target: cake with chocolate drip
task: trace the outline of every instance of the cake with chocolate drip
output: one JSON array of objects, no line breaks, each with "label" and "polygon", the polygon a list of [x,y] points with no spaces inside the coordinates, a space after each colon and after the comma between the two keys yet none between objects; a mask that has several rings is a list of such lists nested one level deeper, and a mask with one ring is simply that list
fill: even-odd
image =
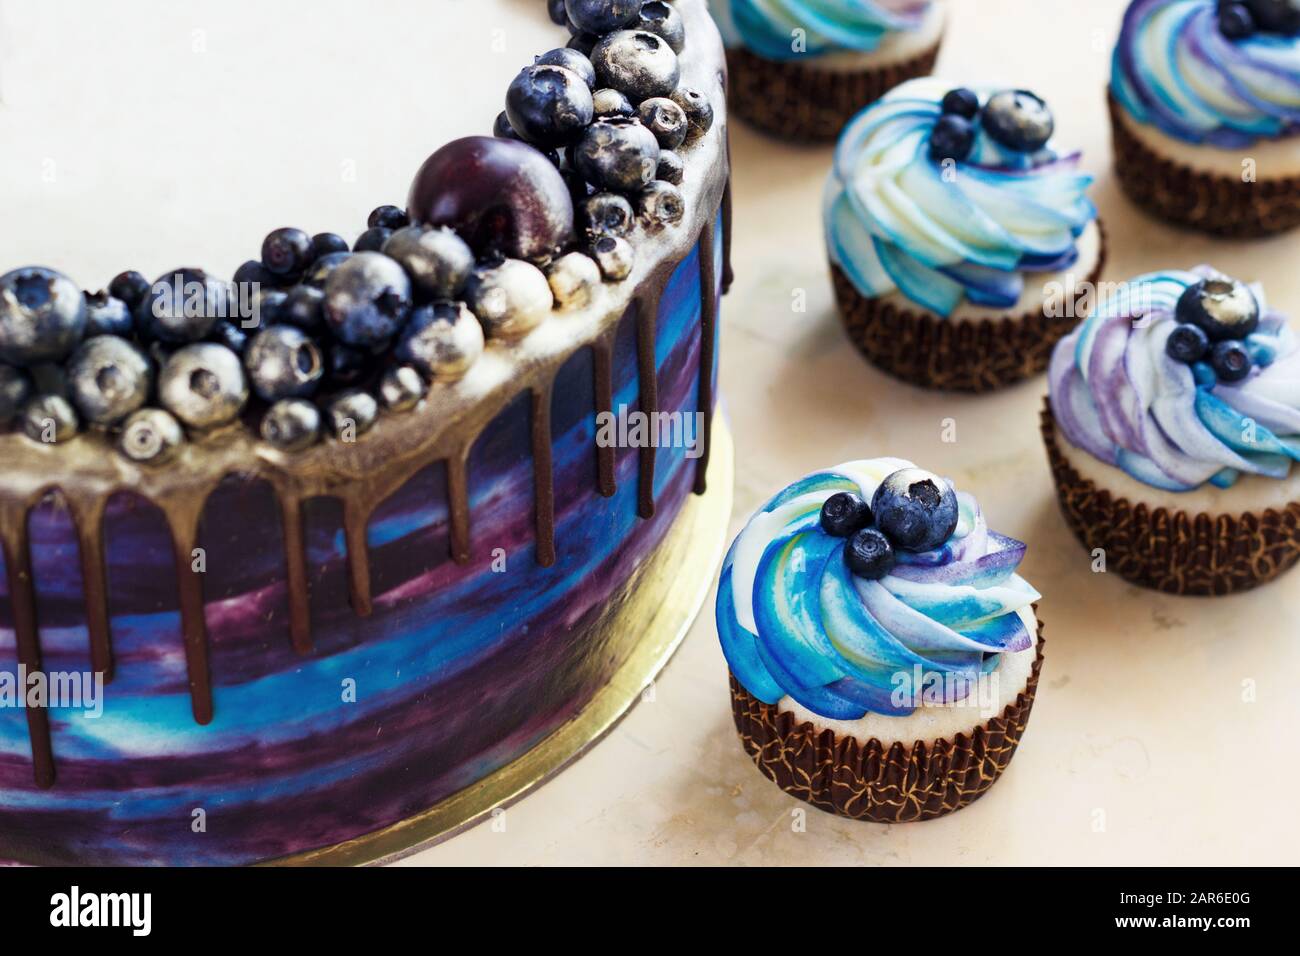
[{"label": "cake with chocolate drip", "polygon": [[[692,494],[705,491],[716,390],[719,299],[728,280],[728,171],[722,46],[702,2],[570,5],[567,33],[544,4],[480,3],[408,10],[504,47],[514,59],[489,58],[474,129],[457,103],[426,148],[448,140],[416,172],[406,202],[377,207],[355,241],[282,227],[227,281],[201,268],[171,269],[153,281],[123,272],[95,294],[70,278],[75,256],[11,270],[19,237],[9,237],[0,278],[0,676],[21,703],[0,708],[0,859],[25,863],[249,863],[293,857],[384,831],[458,794],[530,752],[589,704],[644,636],[607,626]],[[0,116],[0,133],[22,131],[42,64],[19,58],[12,116]],[[682,425],[682,442],[629,438],[624,424],[634,414]],[[103,692],[73,702],[58,677],[100,676]],[[295,36],[295,16],[270,10],[258,30]],[[12,26],[37,31],[44,13],[33,7]],[[456,76],[444,75],[437,99],[450,100]],[[365,47],[366,24],[340,50]]]}]

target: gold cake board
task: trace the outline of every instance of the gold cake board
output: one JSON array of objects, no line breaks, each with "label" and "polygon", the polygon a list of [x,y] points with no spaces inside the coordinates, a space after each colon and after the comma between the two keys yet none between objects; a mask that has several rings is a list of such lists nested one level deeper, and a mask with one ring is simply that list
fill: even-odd
[{"label": "gold cake board", "polygon": [[462,791],[405,820],[349,841],[273,861],[271,865],[308,866],[351,866],[391,862],[445,840],[485,819],[494,811],[516,802],[550,779],[600,741],[627,713],[677,650],[710,592],[725,548],[732,504],[735,444],[723,416],[715,415],[705,494],[689,496],[667,536],[633,579],[625,600],[598,626],[643,634],[628,658],[581,712],[521,757]]}]

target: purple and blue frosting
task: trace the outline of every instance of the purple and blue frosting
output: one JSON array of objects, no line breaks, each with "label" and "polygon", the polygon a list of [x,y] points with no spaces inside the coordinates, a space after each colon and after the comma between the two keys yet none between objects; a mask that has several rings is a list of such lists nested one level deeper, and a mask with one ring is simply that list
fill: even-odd
[{"label": "purple and blue frosting", "polygon": [[[1079,170],[1080,153],[1059,154],[1050,142],[1031,153],[1007,147],[975,121],[973,143],[964,158],[939,161],[931,156],[931,135],[944,112],[943,102],[952,85],[930,77],[905,82],[852,120],[840,137],[823,202],[829,256],[865,298],[898,292],[937,315],[950,316],[964,300],[993,309],[1011,309],[1020,301],[1028,274],[1064,272],[1078,261],[1078,239],[1096,218],[1096,209],[1085,193],[1093,179]],[[978,92],[981,103],[988,103],[989,91]]]},{"label": "purple and blue frosting", "polygon": [[1099,304],[1092,316],[1056,346],[1049,371],[1051,407],[1058,427],[1069,443],[1149,486],[1182,493],[1206,485],[1229,488],[1244,474],[1284,479],[1290,475],[1293,461],[1300,460],[1300,349],[1283,315],[1264,306],[1262,289],[1251,287],[1260,306],[1258,326],[1241,341],[1250,359],[1250,369],[1239,381],[1224,381],[1207,362],[1182,362],[1170,354],[1169,337],[1179,328],[1178,303],[1189,288],[1218,275],[1201,266],[1193,271],[1164,271],[1137,277]]},{"label": "purple and blue frosting", "polygon": [[734,677],[757,699],[772,705],[787,697],[827,719],[853,720],[870,713],[904,717],[915,708],[915,694],[899,692],[920,669],[924,683],[943,688],[945,705],[963,699],[980,675],[996,669],[1002,653],[1029,649],[1035,640],[1026,622],[1029,608],[1041,595],[1015,573],[1025,552],[1024,544],[991,531],[973,497],[957,492],[959,514],[956,529],[940,547],[921,553],[900,552],[894,569],[876,581],[853,575],[845,561],[846,538],[831,535],[821,526],[821,506],[834,494],[851,491],[869,502],[886,477],[911,463],[892,458],[852,462],[807,476],[776,495],[754,515],[732,545],[722,569],[717,602],[717,625],[724,654]]},{"label": "purple and blue frosting", "polygon": [[728,48],[742,46],[763,57],[774,60],[789,60],[841,52],[874,52],[889,34],[919,29],[934,0],[709,0],[710,9]]},{"label": "purple and blue frosting", "polygon": [[1113,61],[1111,92],[1131,117],[1142,124],[1153,125],[1167,135],[1189,143],[1231,148],[1300,134],[1300,37],[1258,30],[1236,40],[1224,34],[1216,0],[1135,0],[1126,12]]}]

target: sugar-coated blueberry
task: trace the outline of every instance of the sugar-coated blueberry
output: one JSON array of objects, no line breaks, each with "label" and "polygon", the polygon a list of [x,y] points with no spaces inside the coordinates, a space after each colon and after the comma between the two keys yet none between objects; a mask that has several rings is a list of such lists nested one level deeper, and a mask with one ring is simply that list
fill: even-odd
[{"label": "sugar-coated blueberry", "polygon": [[367,392],[354,389],[342,392],[332,398],[326,407],[326,415],[332,432],[340,441],[349,442],[369,431],[378,419],[378,405],[374,397]]},{"label": "sugar-coated blueberry", "polygon": [[182,267],[160,276],[136,308],[136,327],[155,339],[171,344],[199,341],[207,337],[216,322],[229,315],[230,289],[227,284],[200,269],[189,267]]},{"label": "sugar-coated blueberry", "polygon": [[592,50],[591,57],[599,86],[613,88],[622,92],[635,104],[654,96],[670,96],[680,82],[680,66],[677,55],[661,36],[642,30],[623,30],[603,37]]},{"label": "sugar-coated blueberry", "polygon": [[588,57],[580,52],[571,48],[565,47],[551,50],[535,58],[535,63],[539,65],[559,66],[568,69],[583,79],[589,89],[594,89],[595,79],[594,69]]},{"label": "sugar-coated blueberry", "polygon": [[605,281],[622,281],[629,276],[635,264],[635,250],[625,238],[609,235],[596,237],[591,247],[592,258],[597,262]]},{"label": "sugar-coated blueberry", "polygon": [[854,532],[845,545],[844,556],[845,562],[851,572],[859,577],[870,580],[878,580],[886,576],[896,564],[896,555],[893,542],[881,531],[875,527],[866,527]]},{"label": "sugar-coated blueberry", "polygon": [[1199,327],[1189,323],[1180,323],[1170,334],[1166,343],[1166,351],[1169,356],[1179,362],[1191,365],[1203,359],[1209,351],[1210,343],[1207,334]]},{"label": "sugar-coated blueberry", "polygon": [[624,94],[616,90],[605,88],[593,92],[593,106],[595,118],[600,118],[616,116],[631,117],[635,115],[636,109]]},{"label": "sugar-coated blueberry", "polygon": [[472,273],[465,287],[465,302],[482,324],[489,338],[514,339],[527,334],[549,316],[554,304],[552,292],[545,276],[538,268],[521,260],[506,259],[483,264]]},{"label": "sugar-coated blueberry", "polygon": [[1243,343],[1234,339],[1227,339],[1216,343],[1212,348],[1210,354],[1210,363],[1219,380],[1228,383],[1240,381],[1248,376],[1252,368],[1253,364],[1249,351]]},{"label": "sugar-coated blueberry", "polygon": [[1220,341],[1228,339],[1242,339],[1256,330],[1260,316],[1259,306],[1254,294],[1246,284],[1227,277],[1216,277],[1200,280],[1187,288],[1179,298],[1176,308],[1176,316],[1179,322],[1197,325],[1205,332],[1211,341]]},{"label": "sugar-coated blueberry", "polygon": [[989,99],[982,112],[982,128],[993,140],[1014,151],[1032,153],[1042,149],[1050,140],[1054,132],[1054,117],[1046,102],[1032,92],[1024,90],[1007,90],[995,94]]},{"label": "sugar-coated blueberry", "polygon": [[657,179],[679,186],[683,182],[685,166],[680,154],[673,150],[661,150],[659,162],[656,175]]},{"label": "sugar-coated blueberry", "polygon": [[576,30],[596,34],[605,34],[626,27],[637,19],[642,0],[567,0],[565,4],[568,20]]},{"label": "sugar-coated blueberry", "polygon": [[704,93],[694,88],[680,86],[671,93],[670,98],[682,108],[687,117],[688,122],[687,145],[693,143],[710,131],[714,121],[714,112],[712,103]]},{"label": "sugar-coated blueberry", "polygon": [[975,92],[967,88],[956,88],[946,93],[941,102],[942,111],[946,114],[951,114],[972,121],[978,116],[980,109],[980,104],[978,96]]},{"label": "sugar-coated blueberry", "polygon": [[577,214],[578,224],[589,237],[604,236],[626,236],[635,226],[635,213],[627,199],[620,194],[609,192],[600,192],[589,196],[578,205]]},{"label": "sugar-coated blueberry", "polygon": [[636,20],[631,25],[632,29],[641,30],[655,34],[663,38],[675,53],[681,54],[685,46],[685,24],[680,14],[673,5],[663,0],[646,0],[642,4]]},{"label": "sugar-coated blueberry", "polygon": [[417,370],[408,364],[389,368],[382,376],[379,386],[379,396],[385,408],[398,412],[407,411],[415,407],[427,392],[427,385]]},{"label": "sugar-coated blueberry", "polygon": [[445,381],[456,381],[465,375],[481,355],[485,345],[483,327],[475,316],[463,302],[439,301],[416,309],[407,325],[395,350],[398,359],[412,366],[428,378]]},{"label": "sugar-coated blueberry", "polygon": [[20,366],[32,366],[44,362],[57,362],[66,357],[84,337],[87,320],[85,295],[67,276],[45,267],[25,267],[0,275],[0,362]]},{"label": "sugar-coated blueberry", "polygon": [[926,552],[939,547],[951,536],[957,525],[959,509],[956,495],[951,485],[941,477],[918,468],[906,468],[891,474],[884,479],[873,496],[871,507],[877,525],[899,549],[911,552]]},{"label": "sugar-coated blueberry", "polygon": [[390,340],[408,320],[412,302],[411,281],[397,261],[377,252],[369,251],[356,253],[337,267],[327,281],[325,287],[324,316],[335,336],[346,344],[361,347],[374,346]]},{"label": "sugar-coated blueberry", "polygon": [[84,341],[69,359],[66,370],[68,396],[83,421],[104,426],[114,425],[144,405],[153,386],[153,371],[149,359],[133,343],[114,335],[101,335]]},{"label": "sugar-coated blueberry", "polygon": [[250,341],[243,355],[244,365],[253,389],[264,401],[273,402],[282,398],[307,397],[315,392],[324,374],[324,361],[317,344],[296,326],[284,324],[265,328]]},{"label": "sugar-coated blueberry", "polygon": [[686,203],[681,190],[676,186],[666,181],[656,180],[644,189],[637,197],[639,215],[642,222],[651,230],[680,223],[685,215]]},{"label": "sugar-coated blueberry", "polygon": [[186,346],[173,353],[163,367],[158,380],[158,394],[163,406],[185,424],[195,428],[206,429],[230,423],[238,417],[248,398],[248,383],[239,357],[223,346],[213,343],[200,343]]},{"label": "sugar-coated blueberry", "polygon": [[578,252],[571,252],[560,257],[547,268],[546,274],[557,308],[564,310],[584,309],[590,304],[594,290],[601,284],[602,278],[598,265],[591,257]]},{"label": "sugar-coated blueberry", "polygon": [[592,122],[572,151],[574,164],[583,177],[601,189],[632,193],[640,192],[655,180],[661,148],[654,134],[634,118],[612,117]]},{"label": "sugar-coated blueberry", "polygon": [[946,113],[940,116],[932,129],[929,147],[929,155],[935,162],[954,161],[963,161],[968,157],[975,142],[975,129],[970,121],[958,115]]},{"label": "sugar-coated blueberry", "polygon": [[32,398],[25,406],[21,414],[23,431],[31,440],[47,444],[59,444],[75,438],[80,430],[80,423],[73,407],[63,396],[55,394],[45,394]]},{"label": "sugar-coated blueberry", "polygon": [[506,113],[511,127],[528,142],[544,147],[562,146],[573,140],[594,118],[594,106],[590,87],[580,75],[562,66],[535,64],[520,71],[507,90]]},{"label": "sugar-coated blueberry", "polygon": [[129,416],[123,424],[116,447],[123,456],[136,463],[153,466],[163,464],[172,459],[184,443],[184,431],[176,418],[164,409],[156,408],[142,408]]},{"label": "sugar-coated blueberry", "polygon": [[467,243],[454,231],[445,227],[408,226],[395,232],[384,245],[383,252],[399,263],[411,278],[417,298],[423,301],[457,298],[475,265],[474,254]]},{"label": "sugar-coated blueberry", "polygon": [[305,399],[288,398],[275,402],[263,416],[260,426],[260,433],[264,441],[281,451],[288,453],[296,453],[307,449],[317,441],[321,425],[321,415],[316,406]]},{"label": "sugar-coated blueberry", "polygon": [[840,492],[830,496],[823,504],[820,514],[821,527],[828,534],[838,537],[849,537],[859,530],[870,525],[873,519],[869,504],[858,494],[851,492]]},{"label": "sugar-coated blueberry", "polygon": [[688,121],[685,111],[673,100],[666,97],[652,97],[643,101],[638,108],[637,113],[638,119],[655,137],[661,149],[674,150],[684,143],[688,130]]}]

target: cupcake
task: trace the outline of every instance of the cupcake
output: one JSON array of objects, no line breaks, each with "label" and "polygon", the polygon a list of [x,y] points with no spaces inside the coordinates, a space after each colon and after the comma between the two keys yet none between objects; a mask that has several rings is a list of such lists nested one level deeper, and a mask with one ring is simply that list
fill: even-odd
[{"label": "cupcake", "polygon": [[1127,10],[1114,56],[1109,97],[1117,175],[1124,190],[1137,205],[1163,220],[1223,237],[1257,237],[1288,230],[1300,223],[1300,4],[1292,0],[1247,0],[1238,4],[1209,0],[1135,0]]},{"label": "cupcake", "polygon": [[1066,521],[1100,566],[1138,584],[1174,594],[1218,595],[1248,589],[1277,577],[1300,558],[1300,471],[1292,467],[1300,457],[1300,349],[1283,316],[1266,308],[1262,291],[1201,267],[1194,270],[1157,272],[1134,279],[1100,302],[1093,315],[1055,348],[1049,375],[1051,396],[1041,424],[1051,467]]},{"label": "cupcake", "polygon": [[850,117],[900,83],[932,72],[944,31],[946,13],[940,0],[708,0],[726,45],[729,74],[728,101],[732,111],[763,131],[784,139],[808,142],[833,141]]},{"label": "cupcake", "polygon": [[804,477],[775,496],[751,518],[724,560],[717,600],[717,627],[730,672],[734,720],[745,748],[762,772],[789,793],[825,810],[849,817],[888,823],[930,819],[962,808],[984,793],[1007,767],[1023,734],[1036,693],[1042,658],[1041,628],[1033,608],[1040,595],[1016,574],[1025,545],[989,530],[974,499],[904,460],[882,458],[854,462]]},{"label": "cupcake", "polygon": [[825,194],[824,213],[831,271],[842,320],[852,341],[874,365],[903,380],[923,387],[976,392],[998,388],[1045,370],[1054,344],[1074,327],[1105,262],[1104,236],[1087,192],[1092,178],[1079,171],[1080,153],[1060,154],[1054,146],[1054,117],[1045,101],[1025,90],[975,91],[927,77],[905,83],[854,119],[840,137]]}]

